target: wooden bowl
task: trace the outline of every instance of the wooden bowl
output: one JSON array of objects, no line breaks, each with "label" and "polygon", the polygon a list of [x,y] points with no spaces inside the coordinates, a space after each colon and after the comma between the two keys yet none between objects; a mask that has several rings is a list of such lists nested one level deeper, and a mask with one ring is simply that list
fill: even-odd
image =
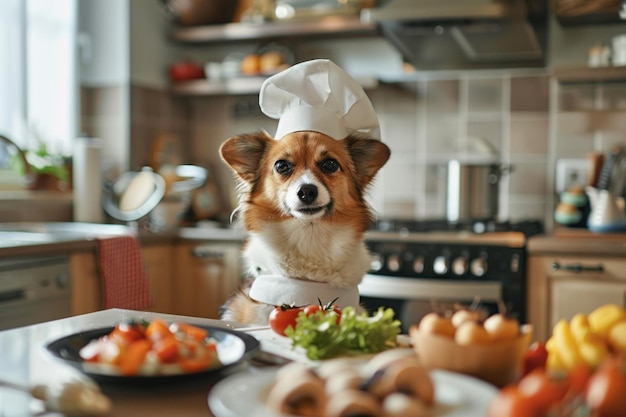
[{"label": "wooden bowl", "polygon": [[524,355],[528,349],[532,339],[533,332],[532,325],[527,324],[520,327],[520,335],[514,339],[495,342],[490,344],[462,346],[455,343],[454,339],[449,337],[420,331],[417,325],[410,327],[409,333],[413,347],[423,364],[430,368],[441,369],[473,376],[499,387],[515,382],[519,379]]}]

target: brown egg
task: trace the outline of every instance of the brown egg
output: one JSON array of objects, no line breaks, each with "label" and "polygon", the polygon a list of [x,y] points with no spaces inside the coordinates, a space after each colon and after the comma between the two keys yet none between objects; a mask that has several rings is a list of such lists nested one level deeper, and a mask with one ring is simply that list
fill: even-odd
[{"label": "brown egg", "polygon": [[419,327],[420,330],[429,333],[442,335],[450,337],[454,337],[456,330],[452,322],[451,318],[445,317],[433,312],[426,315],[420,320]]},{"label": "brown egg", "polygon": [[459,326],[456,330],[455,338],[455,342],[459,345],[465,346],[479,344],[488,344],[492,341],[491,336],[480,323],[472,321],[466,321]]},{"label": "brown egg", "polygon": [[255,54],[248,55],[242,60],[240,70],[242,74],[247,75],[253,75],[258,74],[261,70],[261,58],[259,54]]},{"label": "brown egg", "polygon": [[473,321],[478,322],[481,318],[480,312],[473,310],[469,310],[463,309],[455,312],[451,317],[452,323],[456,328],[461,324],[467,321]]},{"label": "brown egg", "polygon": [[518,336],[520,332],[520,329],[518,321],[512,318],[508,318],[502,314],[494,314],[486,319],[483,325],[485,329],[491,336],[494,341],[505,340],[509,340]]},{"label": "brown egg", "polygon": [[283,56],[280,52],[274,51],[268,51],[261,55],[260,60],[260,71],[264,73],[268,73],[275,72],[284,62]]}]

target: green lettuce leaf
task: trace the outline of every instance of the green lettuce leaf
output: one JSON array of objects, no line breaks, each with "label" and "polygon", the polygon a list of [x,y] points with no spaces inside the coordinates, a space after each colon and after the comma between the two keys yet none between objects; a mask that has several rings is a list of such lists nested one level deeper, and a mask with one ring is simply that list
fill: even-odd
[{"label": "green lettuce leaf", "polygon": [[354,307],[347,307],[342,310],[340,323],[333,311],[319,311],[309,316],[302,312],[298,316],[295,328],[288,328],[286,334],[292,341],[292,346],[295,350],[298,346],[305,349],[307,357],[313,360],[326,359],[343,355],[377,353],[397,346],[397,337],[400,332],[401,321],[394,319],[395,313],[393,309],[381,307],[370,316],[366,312],[358,313]]}]

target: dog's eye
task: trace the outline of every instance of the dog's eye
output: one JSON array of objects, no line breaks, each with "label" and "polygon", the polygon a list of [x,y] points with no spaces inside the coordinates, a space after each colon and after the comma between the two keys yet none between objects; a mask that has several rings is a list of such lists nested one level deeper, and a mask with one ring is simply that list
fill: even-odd
[{"label": "dog's eye", "polygon": [[284,175],[289,174],[293,169],[293,164],[288,161],[284,160],[279,160],[275,162],[274,167],[275,171],[279,174]]},{"label": "dog's eye", "polygon": [[337,171],[340,167],[338,162],[334,159],[326,159],[320,163],[320,167],[323,172],[329,174]]}]

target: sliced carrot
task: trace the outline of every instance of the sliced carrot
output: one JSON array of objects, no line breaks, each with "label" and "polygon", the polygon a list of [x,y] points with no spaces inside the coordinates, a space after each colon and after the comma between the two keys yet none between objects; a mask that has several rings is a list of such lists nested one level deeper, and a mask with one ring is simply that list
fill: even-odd
[{"label": "sliced carrot", "polygon": [[181,356],[186,357],[193,357],[197,356],[198,349],[201,345],[198,341],[186,339],[181,339],[183,340],[178,340],[181,348]]},{"label": "sliced carrot", "polygon": [[140,367],[143,362],[146,355],[150,350],[152,346],[152,342],[147,339],[140,339],[131,343],[121,358],[119,366],[122,374],[125,375],[133,375],[137,374]]},{"label": "sliced carrot", "polygon": [[167,337],[172,334],[169,329],[168,325],[163,321],[159,319],[153,319],[150,323],[146,329],[146,336],[153,341],[156,341],[165,337]]},{"label": "sliced carrot", "polygon": [[177,340],[173,337],[166,337],[159,340],[154,343],[153,348],[154,352],[162,363],[170,363],[176,361],[179,355],[179,344]]},{"label": "sliced carrot", "polygon": [[109,335],[110,339],[114,339],[124,344],[129,344],[135,340],[143,338],[144,336],[143,330],[139,328],[132,324],[122,323],[117,325],[114,329]]},{"label": "sliced carrot", "polygon": [[204,370],[208,368],[211,363],[211,358],[207,355],[195,358],[181,358],[178,363],[182,370],[186,372],[199,372]]},{"label": "sliced carrot", "polygon": [[176,332],[181,332],[187,337],[197,341],[203,341],[209,335],[208,331],[204,329],[190,324],[177,322],[172,325],[173,331]]}]

